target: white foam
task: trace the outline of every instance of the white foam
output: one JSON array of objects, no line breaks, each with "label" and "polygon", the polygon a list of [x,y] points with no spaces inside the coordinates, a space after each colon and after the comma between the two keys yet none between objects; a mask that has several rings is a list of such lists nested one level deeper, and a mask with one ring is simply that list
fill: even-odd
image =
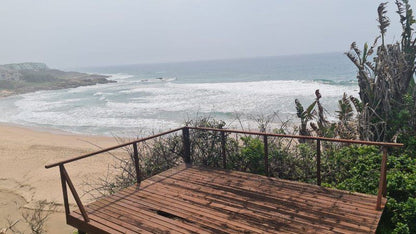
[{"label": "white foam", "polygon": [[215,83],[191,83],[185,84],[170,82],[141,83],[136,80],[124,78],[124,82],[92,86],[80,87],[72,89],[53,91],[44,91],[22,95],[16,99],[11,99],[15,110],[10,110],[15,115],[9,116],[0,116],[0,119],[10,122],[37,125],[46,125],[70,131],[93,131],[108,134],[112,131],[142,128],[143,129],[164,129],[160,126],[171,127],[176,127],[182,124],[186,116],[194,116],[198,113],[206,114],[215,113],[243,113],[253,115],[277,112],[285,114],[291,114],[295,113],[294,99],[298,98],[306,106],[314,100],[315,89],[320,89],[322,96],[321,102],[331,111],[336,109],[337,102],[345,91],[351,95],[357,95],[356,87],[327,84],[311,81],[270,81]]},{"label": "white foam", "polygon": [[135,76],[128,74],[124,73],[108,74],[104,74],[106,73],[102,74],[103,75],[110,76],[110,78],[108,79],[118,81],[128,79],[133,77]]}]

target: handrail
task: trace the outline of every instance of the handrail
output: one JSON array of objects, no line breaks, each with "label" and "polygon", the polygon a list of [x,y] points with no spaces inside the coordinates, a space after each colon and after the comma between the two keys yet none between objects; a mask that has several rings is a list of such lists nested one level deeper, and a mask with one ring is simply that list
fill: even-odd
[{"label": "handrail", "polygon": [[132,144],[141,142],[158,137],[164,135],[178,131],[183,129],[183,127],[179,128],[164,132],[154,135],[148,137],[142,138],[132,141],[107,148],[91,153],[86,154],[76,157],[58,162],[46,165],[45,166],[46,170],[47,169],[58,166],[62,164],[64,164],[79,160],[85,158],[92,156],[109,151],[119,148],[127,146]]},{"label": "handrail", "polygon": [[130,145],[133,145],[134,152],[133,153],[135,164],[137,184],[139,184],[141,179],[140,176],[139,160],[138,155],[137,144],[144,141],[158,137],[178,131],[185,129],[182,127],[167,131],[158,134],[121,144],[111,147],[100,150],[95,152],[86,154],[76,157],[58,162],[46,165],[44,167],[48,169],[54,167],[59,166],[61,177],[62,190],[63,194],[64,202],[65,212],[67,219],[70,214],[70,209],[68,200],[68,196],[67,185],[68,185],[85,222],[89,222],[89,218],[84,206],[81,201],[77,192],[64,166],[67,163],[73,162],[78,160],[96,155],[102,153]]},{"label": "handrail", "polygon": [[[337,142],[341,143],[356,144],[373,145],[382,147],[382,159],[380,171],[379,187],[377,195],[376,205],[376,209],[380,211],[381,207],[382,197],[386,197],[387,179],[386,181],[387,167],[387,148],[392,147],[401,147],[405,145],[401,143],[379,142],[366,141],[358,140],[340,139],[336,138],[318,137],[312,136],[290,135],[269,133],[252,131],[247,131],[226,129],[222,129],[202,127],[184,127],[188,129],[211,131],[221,132],[221,141],[223,146],[225,139],[225,133],[237,133],[251,135],[259,135],[263,136],[264,150],[264,160],[265,172],[266,176],[269,176],[268,161],[268,145],[267,136],[276,137],[288,138],[305,139],[316,140],[317,144],[316,151],[316,158],[317,170],[316,174],[317,180],[317,185],[321,187],[321,141]],[[222,146],[223,164],[225,168],[225,147]]]},{"label": "handrail", "polygon": [[405,145],[401,143],[379,142],[364,141],[322,137],[280,134],[251,131],[247,131],[227,129],[222,129],[203,127],[195,127],[185,126],[147,137],[114,146],[97,151],[54,163],[45,165],[47,169],[58,166],[60,167],[62,187],[64,199],[65,211],[67,216],[70,215],[67,190],[67,183],[72,194],[73,195],[85,221],[88,223],[89,219],[84,207],[64,167],[64,164],[72,162],[123,147],[130,145],[133,145],[137,184],[139,185],[141,179],[140,175],[139,160],[137,146],[138,143],[178,131],[182,131],[183,149],[183,157],[185,163],[191,163],[191,146],[189,130],[217,131],[221,133],[221,154],[223,158],[223,167],[226,168],[226,133],[235,133],[251,135],[258,135],[263,136],[264,150],[264,156],[265,172],[266,176],[269,176],[268,148],[268,136],[273,137],[291,138],[302,139],[317,140],[317,146],[316,158],[317,168],[317,184],[321,186],[321,175],[320,171],[321,163],[320,156],[321,158],[321,141],[337,142],[342,143],[372,145],[381,146],[383,150],[380,174],[379,186],[376,204],[376,209],[381,209],[381,201],[383,196],[386,197],[386,192],[387,154],[387,147],[400,147]]},{"label": "handrail", "polygon": [[132,144],[141,142],[174,132],[182,130],[185,128],[189,129],[200,130],[213,131],[233,133],[237,133],[253,135],[258,135],[280,137],[289,138],[306,139],[327,141],[345,143],[372,145],[392,147],[402,147],[403,145],[402,143],[378,142],[355,140],[341,139],[335,138],[317,137],[313,136],[291,135],[281,134],[269,133],[254,131],[247,131],[227,129],[222,129],[202,127],[182,127],[167,131],[154,135],[114,146],[100,150],[95,152],[82,155],[73,158],[50,164],[45,165],[46,170],[47,169],[75,161],[92,156],[126,146]]},{"label": "handrail", "polygon": [[223,132],[236,133],[254,135],[270,136],[288,138],[306,139],[317,140],[336,142],[345,143],[359,144],[372,145],[382,146],[393,147],[401,147],[405,145],[401,143],[381,142],[366,141],[358,140],[341,139],[337,138],[317,137],[313,136],[293,135],[279,134],[262,132],[254,131],[244,131],[240,130],[224,129],[211,128],[203,127],[187,127],[190,129],[200,130],[213,131]]}]

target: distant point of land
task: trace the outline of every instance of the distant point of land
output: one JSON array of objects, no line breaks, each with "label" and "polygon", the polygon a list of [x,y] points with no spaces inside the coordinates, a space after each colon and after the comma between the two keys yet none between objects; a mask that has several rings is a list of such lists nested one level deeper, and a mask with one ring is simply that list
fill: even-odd
[{"label": "distant point of land", "polygon": [[108,80],[109,76],[94,74],[89,74],[77,72],[67,72],[49,68],[45,63],[17,63],[13,64],[0,65],[0,97],[4,97],[17,94],[21,94],[31,92],[42,90],[52,90],[78,87],[98,84],[111,83],[116,81]]}]

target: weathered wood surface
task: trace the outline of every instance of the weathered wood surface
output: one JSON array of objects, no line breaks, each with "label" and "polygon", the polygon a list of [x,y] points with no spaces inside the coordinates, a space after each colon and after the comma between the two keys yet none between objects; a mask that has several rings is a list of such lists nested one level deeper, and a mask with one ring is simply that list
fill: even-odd
[{"label": "weathered wood surface", "polygon": [[[375,210],[376,196],[348,192],[323,188],[319,186],[239,172],[193,167],[184,165],[164,172],[141,182],[140,187],[132,186],[118,193],[92,203],[85,207],[91,222],[84,222],[81,213],[77,211],[72,212],[68,218],[68,224],[90,233],[193,233],[234,233],[238,232],[255,233],[299,233],[304,232],[327,233],[374,233],[378,224],[382,211]],[[384,207],[386,201],[383,197],[381,206]]]}]

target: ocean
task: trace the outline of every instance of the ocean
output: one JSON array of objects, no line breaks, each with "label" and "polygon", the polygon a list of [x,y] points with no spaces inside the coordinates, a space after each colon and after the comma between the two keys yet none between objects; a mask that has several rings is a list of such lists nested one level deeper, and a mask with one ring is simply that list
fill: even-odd
[{"label": "ocean", "polygon": [[328,118],[334,119],[338,101],[345,92],[350,95],[358,96],[358,86],[356,80],[356,71],[352,64],[343,53],[328,53],[326,54],[300,55],[256,58],[170,63],[78,68],[73,70],[110,75],[116,83],[102,84],[61,90],[41,91],[0,99],[0,122],[17,124],[32,127],[39,127],[89,135],[96,135],[133,137],[140,134],[160,131],[182,126],[186,120],[207,116],[226,121],[229,127],[240,127],[236,117],[240,118],[247,128],[256,128],[255,119],[260,116],[279,116],[274,123],[287,120],[297,123],[294,101],[297,97],[305,107],[315,99],[315,90],[319,89],[322,96],[321,102],[327,110]]}]

